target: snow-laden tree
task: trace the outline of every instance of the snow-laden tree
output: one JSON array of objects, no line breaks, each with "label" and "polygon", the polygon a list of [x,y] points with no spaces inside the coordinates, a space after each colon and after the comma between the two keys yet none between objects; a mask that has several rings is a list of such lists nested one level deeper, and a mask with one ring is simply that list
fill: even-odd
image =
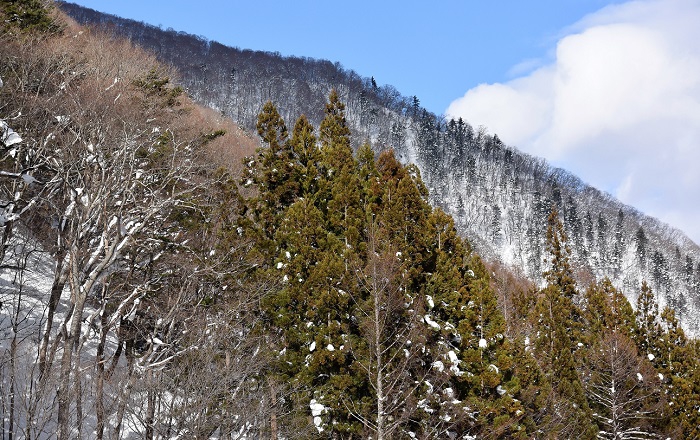
[{"label": "snow-laden tree", "polygon": [[[575,302],[579,294],[576,288],[570,262],[570,250],[565,232],[557,210],[553,209],[549,216],[546,235],[548,256],[546,262],[549,268],[544,273],[546,285],[539,293],[532,315],[537,329],[535,344],[541,366],[556,396],[552,401],[558,404],[560,398],[567,403],[569,411],[566,417],[561,419],[559,436],[570,436],[572,432],[579,432],[582,438],[593,438],[595,429],[590,420],[590,413],[576,366],[577,351],[582,347],[581,341],[583,330],[581,313]],[[553,415],[560,413],[553,406],[551,411]]]}]

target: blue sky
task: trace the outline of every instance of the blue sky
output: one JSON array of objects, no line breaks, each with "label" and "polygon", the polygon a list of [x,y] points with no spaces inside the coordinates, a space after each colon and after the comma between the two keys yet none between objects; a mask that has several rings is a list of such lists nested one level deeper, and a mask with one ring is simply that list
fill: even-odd
[{"label": "blue sky", "polygon": [[166,3],[144,0],[79,0],[73,2],[98,10],[198,35],[229,45],[250,49],[276,51],[282,54],[328,59],[354,70],[363,76],[374,76],[379,84],[392,84],[404,95],[418,97],[426,108],[437,114],[444,112],[450,102],[478,83],[508,80],[512,67],[524,61],[542,57],[554,44],[561,29],[611,2],[602,0],[496,1],[477,0],[405,1],[377,1],[357,0],[343,3],[306,0],[268,2],[209,0],[196,1],[170,0]]},{"label": "blue sky", "polygon": [[645,0],[623,1],[585,0],[507,0],[373,1],[359,0],[343,3],[305,0],[270,2],[207,0],[134,1],[76,0],[78,4],[109,13],[191,33],[232,46],[336,61],[366,77],[373,76],[379,84],[391,84],[406,96],[416,95],[429,111],[462,117],[476,127],[483,125],[511,145],[571,171],[586,181],[625,202],[686,232],[696,243],[700,243],[700,68],[700,0]]}]

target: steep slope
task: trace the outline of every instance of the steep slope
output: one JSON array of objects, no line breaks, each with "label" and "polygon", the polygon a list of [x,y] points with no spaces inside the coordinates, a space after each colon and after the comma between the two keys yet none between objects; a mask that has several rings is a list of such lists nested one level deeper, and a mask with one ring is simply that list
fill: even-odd
[{"label": "steep slope", "polygon": [[[0,387],[3,438],[154,438],[155,421],[175,420],[174,425],[192,424],[203,410],[198,391],[212,394],[216,386],[233,387],[261,368],[260,359],[250,355],[254,339],[238,338],[235,348],[206,330],[215,324],[222,334],[242,335],[252,327],[246,319],[229,320],[200,305],[214,296],[228,313],[246,313],[225,298],[235,293],[237,302],[251,304],[238,289],[245,284],[245,275],[223,293],[224,278],[212,275],[218,263],[232,273],[245,264],[244,258],[229,258],[243,242],[228,242],[224,251],[215,256],[216,228],[224,222],[212,206],[235,210],[236,200],[219,198],[230,180],[225,169],[255,151],[255,144],[228,121],[209,109],[199,108],[169,81],[169,70],[134,45],[73,26],[39,1],[0,2]],[[204,385],[208,378],[184,373],[190,363],[213,366],[222,349],[235,358],[228,364],[236,375],[214,374],[217,384]],[[249,398],[262,403],[255,391],[247,390],[246,397],[226,405],[229,410]],[[167,401],[171,417],[156,413],[155,406]],[[178,400],[178,392],[186,393],[188,401]],[[238,414],[255,412],[248,406]],[[240,347],[247,356],[235,356]]]},{"label": "steep slope", "polygon": [[[251,142],[227,122],[191,102],[171,80],[170,71],[134,45],[98,31],[86,32],[39,0],[0,0],[0,393],[2,428],[9,438],[173,439],[177,438],[428,439],[573,438],[698,438],[700,434],[700,341],[686,338],[670,308],[660,313],[652,292],[644,285],[636,313],[607,280],[577,291],[561,218],[553,213],[547,217],[544,252],[550,262],[542,289],[522,289],[504,301],[496,295],[489,268],[457,232],[452,218],[430,205],[416,165],[402,165],[390,149],[377,155],[366,143],[353,153],[344,105],[335,91],[330,93],[318,128],[301,116],[290,130],[272,102],[264,105],[255,125],[263,147],[250,152]],[[38,31],[27,30],[27,21],[7,19],[9,2],[49,19]],[[238,153],[247,153],[244,172],[252,192],[240,192],[240,172],[228,169]]]},{"label": "steep slope", "polygon": [[673,306],[687,330],[697,334],[700,326],[700,248],[682,233],[589,186],[564,170],[553,168],[543,160],[529,156],[501,143],[496,135],[491,135],[481,128],[476,130],[464,121],[448,121],[423,109],[417,97],[404,97],[392,86],[378,86],[374,78],[364,78],[336,63],[232,48],[197,37],[103,14],[71,4],[61,4],[62,8],[79,22],[102,25],[155,53],[161,60],[177,68],[188,91],[195,99],[220,111],[244,127],[253,129],[256,115],[268,99],[275,102],[284,120],[293,120],[303,112],[315,126],[320,123],[324,101],[330,90],[335,87],[346,107],[354,147],[368,139],[376,151],[393,148],[401,161],[417,163],[429,189],[432,203],[452,215],[459,229],[485,257],[508,264],[535,280],[541,280],[546,219],[552,208],[556,206],[564,221],[578,281],[583,284],[608,276],[634,304],[642,281],[647,279],[657,296],[660,304]]}]

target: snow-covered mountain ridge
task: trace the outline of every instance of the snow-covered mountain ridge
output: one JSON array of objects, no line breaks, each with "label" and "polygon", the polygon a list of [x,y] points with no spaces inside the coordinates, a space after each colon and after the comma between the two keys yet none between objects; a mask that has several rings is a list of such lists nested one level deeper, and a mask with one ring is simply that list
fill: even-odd
[{"label": "snow-covered mountain ridge", "polygon": [[564,222],[579,283],[608,276],[634,304],[643,280],[647,280],[656,294],[660,304],[673,306],[687,330],[696,335],[700,327],[700,248],[682,233],[587,185],[574,175],[503,144],[498,138],[463,121],[448,121],[423,109],[417,97],[406,97],[390,86],[378,86],[374,78],[364,78],[336,63],[231,48],[196,37],[102,14],[70,4],[61,7],[79,22],[104,25],[156,54],[162,60],[176,67],[187,90],[197,100],[220,111],[242,126],[252,129],[263,102],[275,101],[284,120],[293,121],[303,112],[315,126],[321,121],[323,104],[330,89],[336,88],[347,107],[347,115],[355,146],[369,139],[375,151],[393,147],[401,161],[417,163],[430,192],[431,202],[453,216],[459,229],[486,259],[499,260],[535,280],[542,280],[546,219],[553,206],[557,207]]}]

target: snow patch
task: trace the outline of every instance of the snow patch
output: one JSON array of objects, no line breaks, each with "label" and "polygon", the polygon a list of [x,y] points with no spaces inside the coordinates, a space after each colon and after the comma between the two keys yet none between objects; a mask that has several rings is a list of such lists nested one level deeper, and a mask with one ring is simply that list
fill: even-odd
[{"label": "snow patch", "polygon": [[429,414],[431,414],[435,411],[433,409],[429,407],[429,405],[427,401],[427,399],[423,399],[418,402],[417,407],[425,412]]},{"label": "snow patch", "polygon": [[325,406],[317,401],[315,398],[310,401],[309,407],[311,411],[313,419],[314,424],[319,433],[323,432],[324,429],[322,425],[323,423],[321,416],[327,410]]},{"label": "snow patch", "polygon": [[37,180],[32,176],[28,174],[22,174],[21,176],[23,180],[26,185],[30,185],[38,181]]},{"label": "snow patch", "polygon": [[0,119],[0,141],[2,141],[7,148],[15,144],[22,142],[22,138],[7,125],[5,121]]},{"label": "snow patch", "polygon": [[425,315],[424,318],[424,322],[434,329],[436,330],[440,330],[441,328],[439,324],[433,320],[432,319],[430,315]]},{"label": "snow patch", "polygon": [[448,357],[451,363],[452,362],[453,364],[457,364],[459,361],[458,357],[454,351],[452,350],[451,349],[448,353]]}]

